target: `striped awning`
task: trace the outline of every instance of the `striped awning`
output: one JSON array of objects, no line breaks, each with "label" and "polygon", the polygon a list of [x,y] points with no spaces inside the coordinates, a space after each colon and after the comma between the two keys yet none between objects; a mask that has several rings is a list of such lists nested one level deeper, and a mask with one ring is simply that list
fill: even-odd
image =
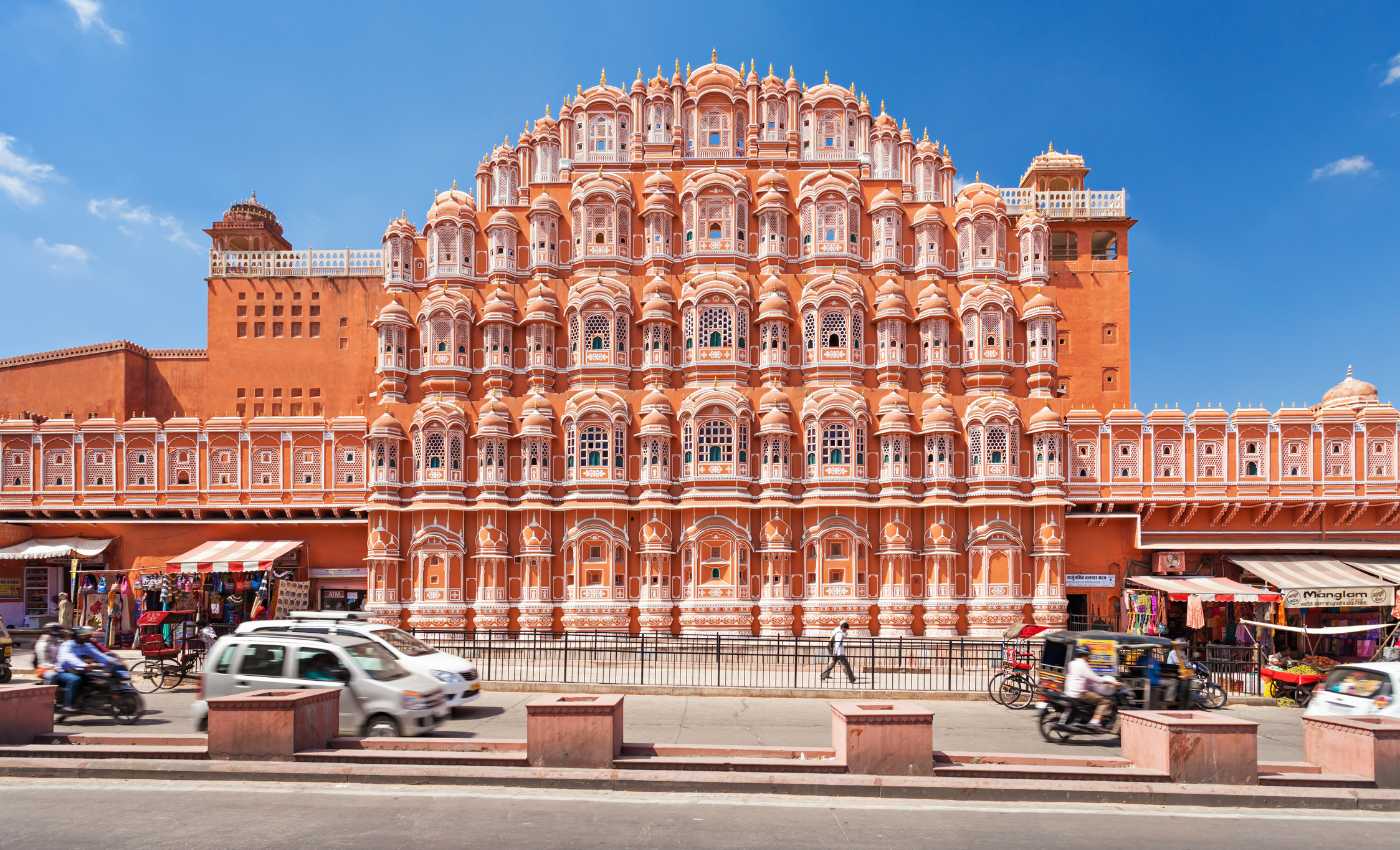
[{"label": "striped awning", "polygon": [[1191,596],[1200,596],[1206,601],[1272,602],[1279,599],[1281,595],[1264,588],[1247,585],[1230,579],[1205,576],[1177,577],[1153,576],[1128,577],[1127,581],[1136,585],[1168,594],[1171,599],[1184,600]]},{"label": "striped awning", "polygon": [[303,545],[303,541],[210,541],[168,561],[166,569],[172,573],[192,573],[260,571],[269,569],[275,560]]},{"label": "striped awning", "polygon": [[33,539],[0,549],[0,560],[43,560],[65,558],[93,558],[103,553],[112,544],[112,539],[97,539],[74,537]]},{"label": "striped awning", "polygon": [[1316,588],[1372,587],[1384,582],[1335,558],[1301,555],[1281,555],[1259,556],[1230,555],[1228,560],[1282,590]]},{"label": "striped awning", "polygon": [[1400,558],[1368,557],[1353,557],[1349,556],[1344,559],[1348,565],[1388,582],[1400,585]]}]

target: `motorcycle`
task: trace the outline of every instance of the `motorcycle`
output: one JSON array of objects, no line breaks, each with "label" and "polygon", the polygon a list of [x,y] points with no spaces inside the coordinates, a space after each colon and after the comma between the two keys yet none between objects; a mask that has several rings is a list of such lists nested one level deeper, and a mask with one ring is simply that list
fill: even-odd
[{"label": "motorcycle", "polygon": [[93,668],[84,672],[74,697],[74,709],[65,711],[62,706],[62,694],[60,689],[55,696],[55,713],[64,719],[74,714],[87,714],[99,716],[110,716],[119,722],[128,724],[136,722],[144,711],[144,701],[132,683],[130,673],[124,664],[117,663]]},{"label": "motorcycle", "polygon": [[1038,720],[1040,733],[1046,741],[1054,743],[1066,742],[1075,736],[1118,736],[1119,710],[1128,705],[1131,690],[1120,686],[1109,698],[1109,709],[1105,715],[1100,726],[1091,725],[1093,706],[1057,691],[1041,690],[1043,703]]},{"label": "motorcycle", "polygon": [[1191,691],[1192,703],[1195,707],[1205,710],[1217,710],[1225,707],[1228,700],[1228,695],[1224,688],[1213,681],[1209,667],[1199,662],[1191,662],[1194,674],[1191,680]]}]

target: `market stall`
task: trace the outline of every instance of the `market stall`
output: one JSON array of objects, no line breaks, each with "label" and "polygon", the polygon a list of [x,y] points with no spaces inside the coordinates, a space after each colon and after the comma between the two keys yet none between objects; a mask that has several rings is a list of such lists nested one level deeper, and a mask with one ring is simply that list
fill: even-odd
[{"label": "market stall", "polygon": [[[1307,654],[1341,660],[1369,659],[1375,654],[1380,642],[1380,629],[1371,628],[1389,623],[1395,604],[1395,583],[1354,565],[1365,560],[1357,558],[1282,554],[1278,555],[1232,555],[1228,558],[1243,570],[1260,578],[1280,592],[1281,596],[1273,616],[1257,616],[1250,619],[1292,628],[1270,630],[1274,637],[1272,651],[1290,657],[1300,657]],[[1310,642],[1303,639],[1308,634],[1316,638]]]},{"label": "market stall", "polygon": [[211,624],[218,633],[230,632],[245,620],[269,618],[282,612],[281,597],[304,605],[310,582],[302,580],[304,541],[209,541],[167,561],[158,591],[158,604],[153,610],[191,610],[199,612],[199,620]]},{"label": "market stall", "polygon": [[1134,586],[1124,590],[1125,629],[1134,633],[1189,639],[1197,645],[1218,644],[1238,645],[1247,643],[1238,629],[1238,622],[1244,617],[1268,611],[1281,595],[1266,588],[1247,585],[1232,579],[1213,576],[1133,576],[1126,583]]},{"label": "market stall", "polygon": [[1363,660],[1394,660],[1394,638],[1399,624],[1392,622],[1381,622],[1376,624],[1321,627],[1314,628],[1284,625],[1263,621],[1245,620],[1242,625],[1265,634],[1283,632],[1298,636],[1304,648],[1298,658],[1279,653],[1271,654],[1259,672],[1265,681],[1264,694],[1305,706],[1311,698],[1312,690],[1338,662],[1335,658],[1316,651],[1319,644],[1342,635],[1373,635],[1378,642],[1378,648],[1372,658]]},{"label": "market stall", "polygon": [[[60,538],[37,538],[0,548],[0,614],[11,626],[24,625],[32,628],[59,617],[59,593],[68,593],[73,601],[73,577],[80,571],[102,570],[107,566],[105,557],[113,539],[64,537]],[[75,614],[81,610],[75,603],[71,610]]]}]

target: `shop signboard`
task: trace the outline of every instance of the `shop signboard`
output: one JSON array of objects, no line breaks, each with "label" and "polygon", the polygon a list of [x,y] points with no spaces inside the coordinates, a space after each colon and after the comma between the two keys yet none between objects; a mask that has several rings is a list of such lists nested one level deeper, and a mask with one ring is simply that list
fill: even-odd
[{"label": "shop signboard", "polygon": [[1088,663],[1096,673],[1112,675],[1116,674],[1116,666],[1117,656],[1116,651],[1117,645],[1115,641],[1097,639],[1081,638],[1076,641],[1078,646],[1084,647],[1089,650]]},{"label": "shop signboard", "polygon": [[1111,589],[1117,586],[1117,578],[1115,574],[1091,574],[1067,573],[1065,577],[1065,586],[1069,588],[1092,589]]},{"label": "shop signboard", "polygon": [[1299,608],[1382,607],[1390,607],[1394,605],[1395,597],[1395,586],[1385,585],[1381,586],[1331,588],[1297,588],[1284,590],[1282,596],[1284,605],[1289,608]]},{"label": "shop signboard", "polygon": [[347,578],[365,578],[368,570],[364,567],[336,567],[332,568],[311,568],[310,577],[314,579]]},{"label": "shop signboard", "polygon": [[17,576],[0,577],[0,600],[7,601],[16,601],[21,598],[22,584],[21,576]]}]

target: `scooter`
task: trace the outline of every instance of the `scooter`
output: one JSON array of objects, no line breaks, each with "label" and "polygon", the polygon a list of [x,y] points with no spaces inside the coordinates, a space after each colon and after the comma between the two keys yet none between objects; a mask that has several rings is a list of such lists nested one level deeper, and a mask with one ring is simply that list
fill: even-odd
[{"label": "scooter", "polygon": [[144,711],[144,701],[131,682],[130,672],[124,664],[116,663],[90,669],[83,674],[74,697],[74,709],[65,711],[62,706],[62,694],[60,689],[55,695],[55,714],[64,719],[74,714],[87,714],[99,716],[110,716],[119,722],[128,724],[136,722]]},{"label": "scooter", "polygon": [[1119,723],[1118,711],[1126,704],[1131,691],[1120,686],[1109,698],[1109,708],[1102,720],[1102,725],[1091,725],[1093,707],[1074,698],[1067,697],[1061,692],[1042,689],[1041,696],[1043,703],[1038,720],[1040,733],[1047,742],[1063,743],[1075,736],[1117,736]]}]

